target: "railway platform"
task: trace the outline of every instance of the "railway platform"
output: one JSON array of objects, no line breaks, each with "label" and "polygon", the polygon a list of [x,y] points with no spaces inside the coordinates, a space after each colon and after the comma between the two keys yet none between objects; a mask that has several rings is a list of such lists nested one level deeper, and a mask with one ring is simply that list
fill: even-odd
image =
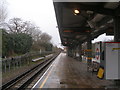
[{"label": "railway platform", "polygon": [[72,58],[67,56],[66,53],[61,53],[55,60],[43,75],[32,88],[34,89],[39,88],[101,88],[108,87],[112,85],[113,85],[113,81],[102,79],[97,78],[97,77],[96,73],[92,73],[87,71],[87,63],[78,61],[78,60]]}]

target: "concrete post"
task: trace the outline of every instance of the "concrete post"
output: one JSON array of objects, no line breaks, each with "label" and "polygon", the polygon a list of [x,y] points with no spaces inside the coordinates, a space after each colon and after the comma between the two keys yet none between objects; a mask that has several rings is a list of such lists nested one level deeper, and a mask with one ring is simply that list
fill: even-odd
[{"label": "concrete post", "polygon": [[5,74],[7,70],[5,69],[7,69],[6,66],[6,60],[4,63]]}]

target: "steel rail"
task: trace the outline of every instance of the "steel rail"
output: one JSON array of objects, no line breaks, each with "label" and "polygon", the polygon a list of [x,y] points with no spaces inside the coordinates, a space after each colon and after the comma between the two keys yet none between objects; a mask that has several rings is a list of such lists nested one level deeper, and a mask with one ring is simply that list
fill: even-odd
[{"label": "steel rail", "polygon": [[[23,83],[18,87],[15,89],[21,90],[22,88],[22,90],[26,88],[40,73],[55,59],[59,54],[56,55],[50,59],[43,61],[38,65],[27,71],[16,77],[3,85],[2,86],[2,90],[7,90],[11,88],[12,87],[13,87],[16,88],[14,87],[16,83],[18,83],[24,79]],[[33,75],[29,75],[32,74],[33,73]],[[26,77],[26,81],[25,79]]]}]

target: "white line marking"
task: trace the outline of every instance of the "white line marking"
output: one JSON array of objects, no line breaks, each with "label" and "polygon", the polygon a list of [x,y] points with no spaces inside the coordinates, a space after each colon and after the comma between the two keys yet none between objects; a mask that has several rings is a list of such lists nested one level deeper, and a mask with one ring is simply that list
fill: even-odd
[{"label": "white line marking", "polygon": [[53,63],[56,61],[54,61],[46,71],[42,76],[32,88],[31,90],[34,90],[32,89],[36,87],[36,86],[42,79],[48,71],[53,65]]}]

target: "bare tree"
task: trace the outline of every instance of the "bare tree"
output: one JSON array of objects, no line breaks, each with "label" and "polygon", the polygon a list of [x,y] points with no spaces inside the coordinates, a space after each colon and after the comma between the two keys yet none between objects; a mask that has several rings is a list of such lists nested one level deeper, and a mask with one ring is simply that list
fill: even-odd
[{"label": "bare tree", "polygon": [[48,34],[46,33],[42,33],[39,27],[38,27],[34,24],[29,21],[24,21],[19,18],[12,18],[14,19],[10,19],[8,24],[7,25],[9,29],[9,33],[15,33],[20,34],[18,33],[23,33],[31,35],[33,41],[32,46],[33,50],[40,50],[41,48],[45,48],[50,46],[51,45],[51,41],[50,43],[52,37]]},{"label": "bare tree", "polygon": [[9,29],[9,32],[12,33],[23,33],[30,34],[34,39],[39,36],[40,32],[41,34],[40,28],[35,25],[29,21],[23,21],[22,19],[18,18],[12,18],[14,19],[10,19],[8,24],[7,25]]},{"label": "bare tree", "polygon": [[42,42],[46,43],[50,43],[50,40],[53,38],[48,34],[46,33],[42,33],[40,37],[41,41]]},{"label": "bare tree", "polygon": [[27,31],[25,29],[27,24],[24,22],[19,18],[12,18],[14,19],[10,19],[8,24],[7,25],[10,30],[11,33],[21,33]]},{"label": "bare tree", "polygon": [[[38,33],[35,35],[34,33],[34,38],[36,39],[34,39],[32,48],[35,50],[40,50],[40,49],[44,51],[46,47],[49,47],[47,46],[51,44],[51,42],[50,42],[52,37],[48,34],[46,33],[39,33],[37,30]],[[39,35],[38,36],[38,34],[39,34]]]}]

